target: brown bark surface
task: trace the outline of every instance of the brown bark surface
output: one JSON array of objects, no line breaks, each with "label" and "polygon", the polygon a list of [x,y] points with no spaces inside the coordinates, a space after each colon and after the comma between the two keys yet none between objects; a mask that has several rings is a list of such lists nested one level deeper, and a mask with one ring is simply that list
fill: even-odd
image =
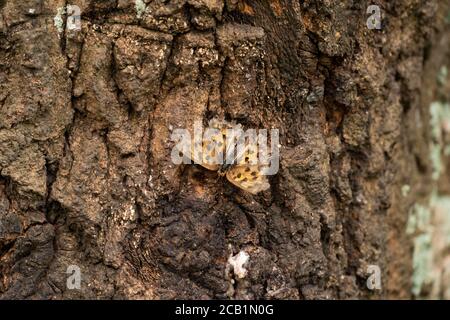
[{"label": "brown bark surface", "polygon": [[[382,30],[369,30],[366,25],[368,1],[282,0],[143,0],[144,11],[132,0],[0,0],[0,299],[138,299],[187,299],[210,298],[280,299],[411,298],[413,244],[405,231],[410,205],[430,192],[429,125],[428,106],[438,93],[436,75],[440,66],[450,61],[449,1],[425,0],[375,1],[383,10]],[[171,132],[178,128],[192,128],[195,119],[206,120],[220,116],[251,128],[280,129],[281,157],[280,172],[270,179],[271,188],[255,196],[236,188],[215,174],[195,165],[174,165],[171,160]],[[58,29],[58,9],[68,4],[80,6],[82,14],[82,31],[66,29],[66,15],[62,15],[62,33]],[[227,261],[242,250],[249,254],[246,277],[238,278]],[[368,265],[378,265],[382,272],[383,290],[371,292],[366,285]],[[82,279],[79,291],[66,288],[68,266],[80,266]],[[408,197],[402,196],[401,189],[406,183],[412,187]]]}]

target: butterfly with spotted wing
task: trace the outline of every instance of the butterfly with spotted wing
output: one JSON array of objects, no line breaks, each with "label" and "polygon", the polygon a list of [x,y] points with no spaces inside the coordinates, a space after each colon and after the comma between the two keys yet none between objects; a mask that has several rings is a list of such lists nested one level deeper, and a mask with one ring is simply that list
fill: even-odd
[{"label": "butterfly with spotted wing", "polygon": [[[190,154],[187,156],[196,163],[209,170],[217,171],[220,176],[225,176],[229,182],[242,189],[253,194],[269,189],[270,187],[266,174],[267,165],[260,162],[257,141],[253,137],[244,135],[241,126],[237,124],[228,122],[224,120],[212,119],[202,138],[194,140]],[[223,160],[225,155],[225,163]]]}]

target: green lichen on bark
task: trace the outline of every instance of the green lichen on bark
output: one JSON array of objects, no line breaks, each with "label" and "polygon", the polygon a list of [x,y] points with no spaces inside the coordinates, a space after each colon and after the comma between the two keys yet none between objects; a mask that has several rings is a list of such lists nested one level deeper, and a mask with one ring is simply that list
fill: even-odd
[{"label": "green lichen on bark", "polygon": [[137,18],[140,19],[142,18],[145,12],[146,8],[146,3],[142,0],[135,0],[135,6]]},{"label": "green lichen on bark", "polygon": [[444,102],[436,101],[431,104],[430,109],[430,115],[431,137],[432,139],[430,147],[430,160],[432,164],[432,176],[433,180],[438,180],[443,172],[444,169],[442,160],[442,156],[448,153],[450,146],[444,142],[443,136],[443,132],[450,130],[450,104]]},{"label": "green lichen on bark", "polygon": [[66,13],[66,9],[65,7],[61,7],[57,9],[57,14],[54,18],[54,25],[59,33],[62,33],[64,30],[64,19],[63,17]]},{"label": "green lichen on bark", "polygon": [[450,248],[450,197],[433,192],[428,202],[423,205],[419,204],[415,204],[410,211],[406,232],[413,237],[413,243],[414,247],[413,256],[412,294],[417,297],[440,298],[443,293],[448,300],[449,296],[442,292],[442,288],[446,288],[450,283],[446,277],[450,269],[450,264],[443,259]]}]

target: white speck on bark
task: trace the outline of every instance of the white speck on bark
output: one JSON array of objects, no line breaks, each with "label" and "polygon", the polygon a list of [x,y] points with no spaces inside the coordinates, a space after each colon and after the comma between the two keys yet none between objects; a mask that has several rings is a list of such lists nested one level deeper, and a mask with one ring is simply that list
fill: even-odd
[{"label": "white speck on bark", "polygon": [[233,271],[236,276],[241,279],[245,277],[248,271],[244,268],[244,264],[248,262],[249,258],[249,254],[244,251],[240,251],[237,255],[229,257],[228,262],[233,268]]}]

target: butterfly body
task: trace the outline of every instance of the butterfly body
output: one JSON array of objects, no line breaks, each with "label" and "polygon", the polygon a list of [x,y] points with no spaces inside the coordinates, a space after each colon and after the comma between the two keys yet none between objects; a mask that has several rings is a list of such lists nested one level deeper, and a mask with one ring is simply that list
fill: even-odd
[{"label": "butterfly body", "polygon": [[232,164],[223,164],[219,169],[218,171],[217,171],[220,176],[226,176],[227,171],[232,167]]}]

